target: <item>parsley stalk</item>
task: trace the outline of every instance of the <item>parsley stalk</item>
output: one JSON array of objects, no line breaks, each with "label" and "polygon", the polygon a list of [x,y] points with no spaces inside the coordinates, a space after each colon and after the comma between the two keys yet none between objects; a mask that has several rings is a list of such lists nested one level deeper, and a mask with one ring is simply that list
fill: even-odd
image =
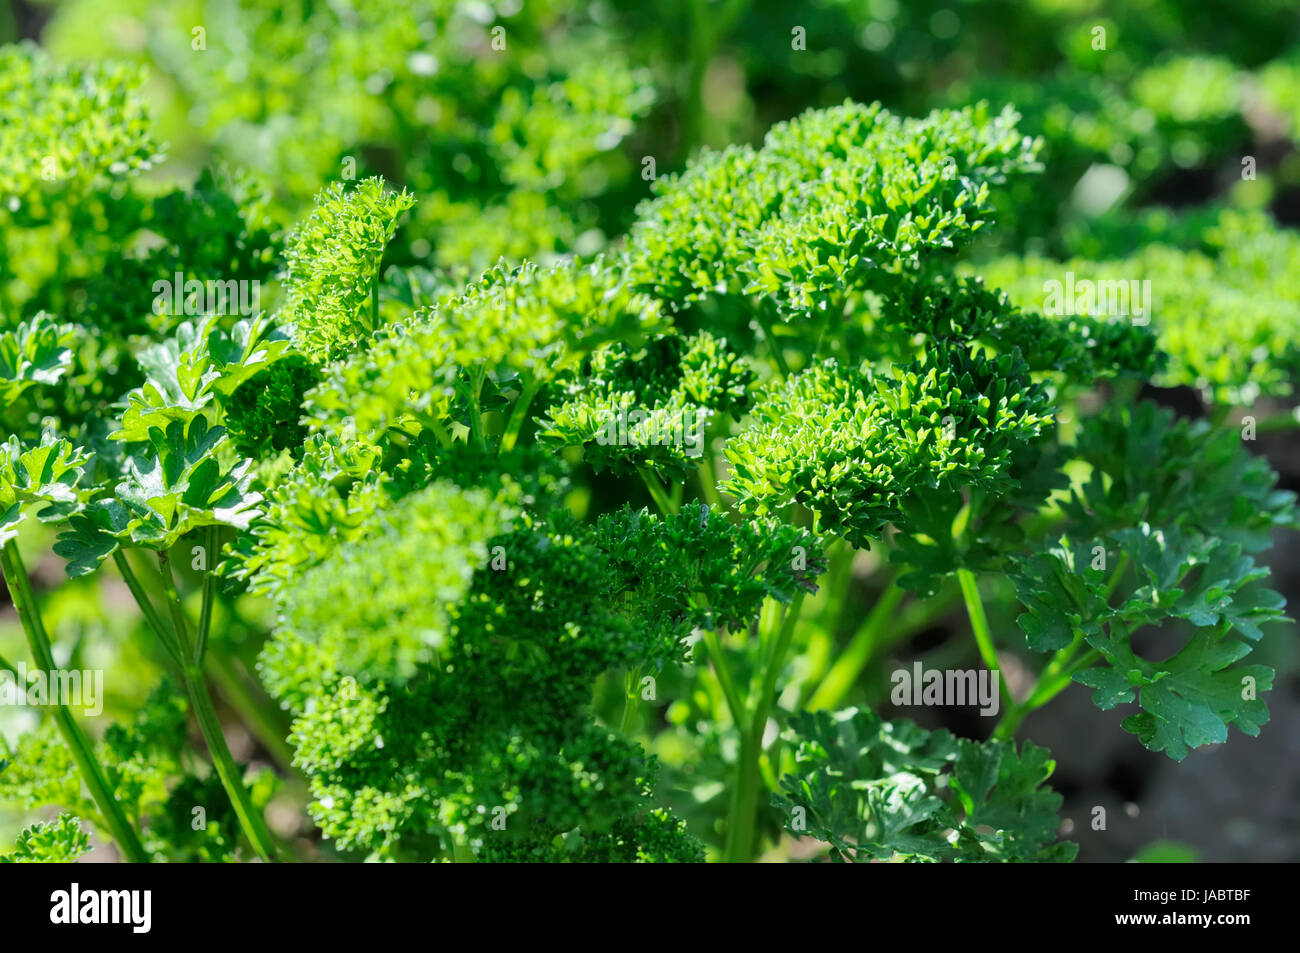
[{"label": "parsley stalk", "polygon": [[499,452],[507,452],[513,449],[528,416],[527,411],[533,399],[541,388],[541,381],[538,377],[534,376],[529,378],[516,400],[509,417],[499,445]]},{"label": "parsley stalk", "polygon": [[189,646],[188,623],[166,552],[159,550],[158,555],[159,571],[171,616],[175,638],[182,650],[182,676],[194,711],[220,780],[230,800],[246,836],[259,857],[266,861],[276,860],[276,849],[259,811],[251,801],[240,771],[227,745],[203,675],[199,646],[205,645],[211,612],[205,613],[193,648]]},{"label": "parsley stalk", "polygon": [[905,596],[905,591],[892,581],[882,593],[866,619],[850,641],[814,693],[807,706],[811,710],[834,707],[841,701],[855,682],[868,662],[885,627],[896,619],[895,612]]},{"label": "parsley stalk", "polygon": [[[126,860],[136,863],[146,863],[150,860],[107,779],[103,768],[96,757],[90,740],[66,706],[59,704],[52,708],[54,720],[107,827]],[[36,663],[51,673],[57,668],[36,599],[16,545],[10,542],[0,547],[0,571],[6,582],[21,625]]]},{"label": "parsley stalk", "polygon": [[1005,678],[1000,669],[987,619],[974,575],[969,569],[962,567],[956,573],[971,624],[973,633],[981,656],[987,669],[997,675],[1002,698],[1010,698]]},{"label": "parsley stalk", "polygon": [[764,751],[763,740],[770,711],[775,701],[776,681],[784,667],[806,594],[801,590],[787,606],[778,631],[770,639],[759,692],[752,714],[741,727],[741,744],[728,824],[724,859],[729,862],[742,863],[752,860],[756,842],[756,826],[759,798],[763,784],[761,763]]}]

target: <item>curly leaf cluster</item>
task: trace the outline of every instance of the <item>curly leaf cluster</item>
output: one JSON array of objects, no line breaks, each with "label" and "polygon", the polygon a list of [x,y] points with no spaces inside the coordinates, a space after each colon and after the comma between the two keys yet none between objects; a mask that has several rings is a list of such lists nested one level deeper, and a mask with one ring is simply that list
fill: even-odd
[{"label": "curly leaf cluster", "polygon": [[688,338],[675,334],[659,336],[638,349],[619,343],[595,352],[580,369],[557,383],[558,395],[538,436],[545,444],[583,446],[584,458],[597,473],[608,468],[625,473],[644,468],[677,480],[696,465],[705,451],[712,418],[730,416],[738,419],[747,408],[755,374],[746,361],[723,340],[703,331]]},{"label": "curly leaf cluster", "polygon": [[645,206],[632,233],[633,275],[666,302],[680,304],[716,294],[758,295],[773,301],[786,319],[819,312],[843,303],[845,290],[865,286],[877,268],[892,272],[917,264],[925,254],[963,244],[987,222],[989,186],[1009,175],[1034,169],[1034,144],[1016,133],[1014,110],[992,117],[983,105],[959,111],[938,111],[921,120],[897,118],[878,105],[851,104],[810,112],[770,130],[760,151],[740,146],[702,156],[680,177],[656,181],[656,198]]},{"label": "curly leaf cluster", "polygon": [[759,401],[753,410],[754,424],[727,443],[733,474],[722,487],[736,498],[742,509],[763,515],[797,502],[818,514],[821,530],[840,534],[862,547],[889,523],[906,526],[905,500],[915,495],[938,490],[952,494],[965,485],[995,490],[1013,487],[1010,468],[1014,454],[1032,441],[1050,421],[1047,392],[1029,379],[1028,369],[1018,352],[992,358],[957,347],[936,346],[923,359],[882,374],[844,368],[832,359],[803,371]]},{"label": "curly leaf cluster", "polygon": [[[1180,250],[1161,243],[1143,247],[1127,258],[1101,261],[1076,258],[1061,262],[1034,256],[1002,259],[977,267],[989,284],[1004,288],[1018,305],[1036,310],[1045,307],[1047,281],[1065,282],[1067,273],[1092,281],[1150,281],[1150,322],[1158,337],[1158,347],[1169,356],[1167,367],[1154,378],[1162,385],[1197,387],[1210,402],[1227,406],[1250,406],[1262,396],[1278,397],[1289,394],[1300,363],[1300,299],[1292,282],[1284,278],[1300,267],[1300,236],[1287,230],[1247,231],[1239,220],[1227,219],[1222,227],[1233,230],[1227,245],[1205,252]],[[1075,299],[1076,310],[1098,309],[1104,305]]]},{"label": "curly leaf cluster", "polygon": [[435,307],[417,311],[409,321],[389,329],[369,349],[326,367],[321,385],[307,395],[307,421],[314,429],[332,432],[346,426],[362,437],[375,437],[390,428],[417,429],[446,421],[455,406],[470,397],[469,372],[481,371],[502,387],[540,386],[605,342],[637,339],[660,324],[658,303],[634,290],[613,264],[598,260],[587,265],[568,261],[546,269],[530,263],[511,269],[499,264],[458,295],[449,295]]},{"label": "curly leaf cluster", "polygon": [[347,354],[377,330],[372,298],[377,293],[381,260],[403,214],[414,205],[414,197],[405,191],[386,194],[382,178],[374,177],[360,182],[351,192],[338,182],[318,194],[314,210],[289,238],[285,251],[286,271],[284,283],[285,303],[281,319],[294,327],[295,341],[301,352],[319,363]]},{"label": "curly leaf cluster", "polygon": [[[681,659],[690,623],[680,618],[670,639],[662,626],[645,625],[642,603],[625,592],[632,584],[613,569],[612,540],[563,516],[541,525],[516,517],[486,494],[437,483],[406,498],[370,521],[366,532],[304,575],[282,602],[282,625],[260,661],[266,683],[297,713],[292,738],[316,799],[312,814],[339,846],[394,859],[457,845],[488,857],[520,858],[588,843],[652,858],[697,855],[679,824],[647,817],[653,770],[639,746],[594,723],[588,709],[593,679],[611,668]],[[628,839],[644,826],[644,846]],[[400,572],[410,585],[391,585]]]},{"label": "curly leaf cluster", "polygon": [[137,66],[103,63],[85,67],[59,65],[32,44],[0,47],[0,194],[11,213],[21,208],[25,215],[40,219],[48,214],[48,206],[65,202],[103,183],[149,169],[158,156],[144,103],[138,92],[144,76]]},{"label": "curly leaf cluster", "polygon": [[20,831],[13,851],[0,855],[0,863],[74,863],[92,850],[89,837],[82,828],[79,817],[62,812],[54,821],[47,823],[38,822]]}]

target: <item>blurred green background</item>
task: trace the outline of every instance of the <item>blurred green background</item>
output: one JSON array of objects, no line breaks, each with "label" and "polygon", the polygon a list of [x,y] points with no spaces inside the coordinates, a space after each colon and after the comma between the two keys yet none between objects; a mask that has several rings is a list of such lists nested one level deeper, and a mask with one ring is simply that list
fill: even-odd
[{"label": "blurred green background", "polygon": [[[758,142],[772,122],[852,97],[910,114],[980,99],[1017,106],[1025,133],[1043,137],[1046,171],[997,196],[1000,220],[977,255],[1124,258],[1157,243],[1196,247],[1226,209],[1300,225],[1300,12],[1293,0],[819,0],[778,4],[728,0],[641,2],[332,0],[75,0],[46,3],[0,0],[0,42],[34,41],[58,61],[126,60],[147,68],[144,92],[167,158],[148,173],[160,194],[214,165],[240,171],[271,249],[327,182],[379,174],[419,199],[390,259],[438,289],[496,262],[593,253],[619,241],[654,177],[679,171],[694,150]],[[1271,724],[1259,741],[1240,740],[1179,765],[1148,755],[1116,726],[1120,715],[1095,711],[1080,688],[1026,727],[1027,736],[1056,750],[1066,815],[1085,827],[1090,805],[1111,806],[1113,837],[1080,840],[1082,860],[1128,860],[1156,841],[1189,841],[1200,859],[1294,859],[1300,855],[1300,667],[1293,637],[1264,643],[1279,674]],[[110,680],[107,714],[134,711],[157,681],[162,669],[124,594],[103,574],[71,584],[54,559],[32,567],[57,642],[74,647],[84,666],[138,672],[137,681]],[[252,667],[268,622],[255,602],[228,604],[213,679],[228,714],[235,757],[288,767],[287,722],[262,694]],[[289,782],[272,805],[271,822],[307,856],[326,854],[300,810],[302,790]],[[939,658],[967,635],[960,617],[931,626],[897,648],[909,657]],[[1287,489],[1300,489],[1300,455],[1292,431],[1262,437],[1252,448],[1268,455]],[[1292,533],[1270,554],[1278,590],[1300,598],[1300,544]],[[7,247],[9,279],[41,293],[41,267]],[[22,656],[21,636],[8,606],[0,611],[0,654]],[[1154,395],[1189,415],[1203,411],[1200,394],[1182,387]],[[26,712],[0,707],[0,733],[11,738],[28,725]],[[1264,388],[1275,409],[1291,405],[1289,380]],[[25,816],[0,813],[0,841],[8,841]],[[23,546],[30,553],[49,549],[35,526]],[[670,768],[675,755],[670,734],[657,747]],[[948,721],[949,727],[978,735],[983,726]],[[992,621],[1013,632],[1013,611]]]}]

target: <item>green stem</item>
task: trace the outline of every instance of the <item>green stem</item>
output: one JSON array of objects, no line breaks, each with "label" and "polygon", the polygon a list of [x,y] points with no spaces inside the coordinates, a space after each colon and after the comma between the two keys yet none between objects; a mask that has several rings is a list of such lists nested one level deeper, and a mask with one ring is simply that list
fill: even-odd
[{"label": "green stem", "polygon": [[55,229],[55,246],[56,256],[54,288],[51,293],[57,302],[55,313],[63,321],[70,321],[72,317],[68,305],[69,297],[67,288],[65,240],[71,229],[71,211],[60,217]]},{"label": "green stem", "polygon": [[934,596],[923,601],[910,602],[901,612],[895,625],[884,630],[878,650],[891,648],[950,612],[961,601],[958,587],[946,586]]},{"label": "green stem", "polygon": [[705,501],[711,508],[720,510],[722,506],[721,500],[717,485],[717,480],[715,468],[711,453],[708,446],[708,441],[705,437],[705,446],[702,454],[699,475],[702,491]]},{"label": "green stem", "polygon": [[434,433],[443,448],[450,448],[455,441],[451,434],[441,420],[432,417],[429,422],[429,427]]},{"label": "green stem", "polygon": [[[113,793],[103,769],[96,758],[91,742],[65,705],[53,705],[53,714],[56,724],[101,815],[108,830],[128,862],[147,863],[149,859],[134,829]],[[52,650],[26,570],[16,546],[11,541],[0,548],[0,571],[9,589],[15,609],[36,663],[52,674],[56,668]]]},{"label": "green stem", "polygon": [[844,304],[835,299],[827,305],[825,318],[809,356],[809,365],[815,362],[817,358],[821,353],[824,344],[833,326],[837,320],[843,318]]},{"label": "green stem", "polygon": [[243,781],[242,775],[226,744],[222,729],[201,671],[196,665],[188,664],[182,669],[186,689],[221,782],[231,802],[241,826],[258,856],[265,861],[276,860],[276,849],[259,811],[252,803]]},{"label": "green stem", "polygon": [[708,64],[713,52],[713,46],[708,25],[704,0],[689,0],[689,58],[684,110],[681,153],[684,158],[699,144],[703,125],[703,83]]},{"label": "green stem", "polygon": [[[1009,707],[994,729],[993,737],[1004,740],[1013,737],[1020,724],[1028,714],[1042,707],[1072,683],[1074,674],[1096,662],[1102,655],[1095,649],[1078,654],[1086,643],[1082,632],[1076,632],[1070,643],[1058,651],[1040,673],[1025,700]],[[1118,562],[1108,583],[1106,593],[1108,600],[1117,588],[1131,562],[1131,557],[1126,552]]]},{"label": "green stem", "polygon": [[158,550],[159,572],[163,587],[166,602],[170,615],[175,642],[181,651],[182,659],[193,660],[189,637],[189,624],[184,612],[184,607],[171,570],[169,558],[165,550]]},{"label": "green stem", "polygon": [[623,712],[620,724],[620,732],[626,736],[631,734],[638,709],[638,699],[637,692],[641,674],[641,666],[638,665],[629,670],[625,679],[625,692]]},{"label": "green stem", "polygon": [[759,696],[752,720],[761,733],[765,726],[770,711],[774,703],[776,694],[776,682],[782,671],[791,645],[806,593],[801,591],[794,596],[786,610],[775,644],[769,655]]},{"label": "green stem", "polygon": [[227,745],[200,667],[194,660],[193,651],[189,648],[188,624],[171,569],[166,551],[159,551],[158,556],[160,574],[171,614],[175,637],[186,663],[181,668],[186,689],[215,768],[245,833],[258,856],[267,861],[276,859],[275,847],[259,811],[252,803],[240,772]]},{"label": "green stem", "polygon": [[748,0],[725,0],[720,9],[710,7],[706,0],[688,0],[689,39],[689,58],[681,151],[684,156],[701,143],[702,137],[704,104],[703,87],[707,68],[722,39],[727,35],[748,5]]},{"label": "green stem", "polygon": [[735,683],[734,677],[726,660],[721,643],[716,631],[704,628],[702,637],[719,682],[727,705],[735,724],[742,729],[746,722],[747,715],[746,708]]},{"label": "green stem", "polygon": [[178,667],[184,665],[179,646],[175,644],[171,631],[155,608],[131,566],[128,558],[123,550],[119,548],[113,553],[114,562],[143,614],[147,623],[154,632],[159,641]]},{"label": "green stem", "polygon": [[664,516],[675,515],[678,511],[678,507],[673,501],[657,475],[652,472],[648,467],[640,466],[637,469],[653,500],[660,511]]},{"label": "green stem", "polygon": [[993,738],[999,740],[1009,740],[1014,736],[1024,718],[1032,712],[1042,707],[1071,684],[1075,673],[1094,664],[1102,656],[1098,650],[1093,649],[1080,655],[1074,662],[1056,673],[1049,675],[1046,670],[1024,702],[1010,707],[994,729]]},{"label": "green stem", "polygon": [[470,430],[471,438],[475,446],[481,449],[485,447],[481,406],[481,394],[485,373],[484,367],[480,363],[471,374],[470,387]]},{"label": "green stem", "polygon": [[432,433],[443,448],[450,448],[454,441],[452,436],[440,419],[432,414],[417,413],[413,415],[418,424]]},{"label": "green stem", "polygon": [[232,659],[222,652],[219,644],[206,655],[206,671],[226,701],[237,713],[241,721],[247,725],[262,746],[267,749],[285,771],[291,773],[296,770],[293,765],[294,751],[285,739],[287,732],[284,727],[277,723],[274,712],[256,698]]},{"label": "green stem", "polygon": [[1131,556],[1127,553],[1122,553],[1112,576],[1107,585],[1106,594],[1107,601],[1109,601],[1122,580],[1125,573],[1131,563]]},{"label": "green stem", "polygon": [[[6,45],[18,42],[20,38],[17,26],[13,4],[0,4],[0,44]],[[0,267],[0,274],[4,273],[2,267]]]},{"label": "green stem", "polygon": [[1094,664],[1101,656],[1100,650],[1092,649],[1080,655],[1045,683],[1041,685],[1036,685],[1025,705],[1027,711],[1032,711],[1044,705],[1071,684],[1075,673]]},{"label": "green stem", "polygon": [[1004,676],[1000,669],[989,627],[974,575],[970,570],[963,567],[957,570],[957,577],[979,651],[987,669],[997,674],[1002,698],[1010,698]]},{"label": "green stem", "polygon": [[844,604],[853,581],[853,565],[858,552],[846,540],[836,537],[825,549],[825,554],[829,564],[826,590],[827,598],[819,613],[829,627],[833,627],[841,616]]},{"label": "green stem", "polygon": [[741,733],[735,779],[732,790],[723,859],[729,863],[747,863],[752,859],[753,821],[756,816],[756,791],[760,778],[756,765],[759,757],[756,751],[751,727],[746,727]]},{"label": "green stem", "polygon": [[[905,602],[893,621],[880,632],[878,641],[863,673],[855,683],[864,687],[864,704],[878,704],[880,696],[880,686],[888,681],[882,670],[887,660],[887,652],[951,612],[961,601],[959,587],[954,584],[945,587],[933,597],[925,600]],[[841,698],[828,707],[835,708],[843,703]]]},{"label": "green stem", "polygon": [[219,526],[213,525],[206,528],[205,543],[207,565],[202,586],[202,600],[193,661],[201,668],[205,657],[208,635],[212,618],[216,584],[216,561],[219,544]]},{"label": "green stem", "polygon": [[1067,668],[1085,642],[1081,633],[1077,633],[1068,645],[1057,651],[1049,663],[1040,673],[1025,700],[1021,705],[1027,708],[1038,693],[1041,686],[1054,680],[1059,673]]},{"label": "green stem", "polygon": [[773,358],[778,367],[783,378],[789,378],[790,370],[782,349],[773,332],[773,324],[767,312],[767,305],[761,302],[757,310],[757,318]]},{"label": "green stem", "polygon": [[513,407],[500,443],[500,452],[506,452],[513,449],[517,441],[527,417],[527,411],[532,401],[540,389],[541,383],[539,379],[535,377],[529,380],[522,390]]},{"label": "green stem", "polygon": [[803,657],[806,667],[797,704],[802,707],[827,673],[834,661],[835,638],[845,602],[853,580],[853,568],[856,552],[848,542],[840,537],[835,537],[823,550],[828,563],[827,580],[821,591],[825,597],[816,610],[819,624],[811,629]]},{"label": "green stem", "polygon": [[886,626],[895,621],[895,612],[905,596],[905,591],[892,581],[881,594],[874,607],[810,699],[807,707],[811,710],[833,708],[839,704],[848,693],[869,661],[881,634]]},{"label": "green stem", "polygon": [[740,756],[727,833],[726,858],[729,862],[742,863],[751,861],[755,849],[758,803],[763,784],[761,765],[763,750],[763,738],[769,714],[775,699],[776,681],[784,667],[805,596],[802,591],[796,595],[787,608],[771,649],[752,716],[742,730]]}]

